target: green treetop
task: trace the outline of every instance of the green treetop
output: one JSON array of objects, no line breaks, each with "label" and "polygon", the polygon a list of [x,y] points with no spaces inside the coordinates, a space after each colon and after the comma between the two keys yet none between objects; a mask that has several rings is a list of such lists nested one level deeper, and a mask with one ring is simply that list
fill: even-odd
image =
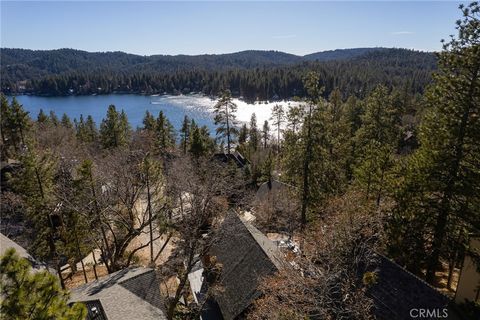
[{"label": "green treetop", "polygon": [[9,249],[1,258],[0,262],[1,292],[2,299],[1,303],[0,312],[2,319],[23,319],[48,320],[52,319],[65,320],[76,319],[81,320],[86,318],[87,314],[87,310],[83,304],[77,303],[70,307],[68,303],[69,296],[67,292],[60,289],[59,282],[57,278],[46,271],[33,272],[29,261],[18,256],[14,249]]},{"label": "green treetop", "polygon": [[230,153],[231,149],[231,145],[234,141],[234,138],[237,133],[237,125],[235,112],[237,111],[237,105],[232,101],[232,97],[230,91],[226,90],[222,94],[218,102],[214,107],[215,119],[214,117],[215,125],[217,125],[216,133],[219,138],[223,140],[226,139],[227,141],[227,152]]}]

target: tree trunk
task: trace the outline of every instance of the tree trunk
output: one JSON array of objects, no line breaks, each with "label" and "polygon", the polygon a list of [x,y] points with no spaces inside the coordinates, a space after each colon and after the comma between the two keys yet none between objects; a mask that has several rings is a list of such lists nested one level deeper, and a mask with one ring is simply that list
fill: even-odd
[{"label": "tree trunk", "polygon": [[303,190],[302,197],[301,220],[301,230],[303,231],[306,225],[307,220],[306,215],[308,207],[309,197],[309,178],[308,180],[309,172],[309,167],[311,158],[312,146],[311,135],[312,105],[310,104],[308,119],[308,122],[306,142],[304,158],[303,173]]},{"label": "tree trunk", "polygon": [[100,212],[98,205],[98,201],[96,195],[95,186],[94,188],[93,176],[90,168],[89,172],[89,176],[91,191],[92,195],[94,199],[96,217],[100,226],[100,228],[107,253],[103,258],[106,260],[104,262],[106,267],[109,274],[113,272],[109,263],[110,257],[112,253],[110,249],[110,248],[106,234],[106,232],[101,219]]},{"label": "tree trunk", "polygon": [[150,249],[150,262],[153,266],[154,261],[154,257],[153,238],[152,215],[151,208],[151,198],[149,180],[149,168],[147,164],[146,173],[146,177],[147,193],[147,197],[148,205],[147,203],[148,209],[149,217],[149,221]]},{"label": "tree trunk", "polygon": [[183,289],[185,286],[188,279],[188,275],[193,267],[193,261],[196,249],[196,246],[194,241],[189,248],[189,253],[187,265],[186,269],[180,280],[179,286],[177,288],[174,299],[171,302],[168,309],[167,318],[169,320],[173,320],[175,310],[178,303],[182,294]]},{"label": "tree trunk", "polygon": [[228,105],[227,103],[225,108],[226,112],[226,117],[227,135],[227,153],[230,154],[230,135],[229,118],[228,109]]}]

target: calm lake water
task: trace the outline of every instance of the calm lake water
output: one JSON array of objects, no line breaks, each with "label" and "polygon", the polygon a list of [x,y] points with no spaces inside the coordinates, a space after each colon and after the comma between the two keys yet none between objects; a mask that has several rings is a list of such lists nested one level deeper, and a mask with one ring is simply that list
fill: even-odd
[{"label": "calm lake water", "polygon": [[199,125],[207,125],[210,129],[211,133],[214,134],[214,124],[211,109],[215,101],[207,97],[196,95],[174,96],[151,96],[128,94],[113,94],[109,95],[85,96],[49,97],[44,97],[21,95],[16,97],[33,119],[36,119],[41,108],[48,115],[50,111],[54,111],[59,118],[65,113],[72,119],[79,118],[82,113],[84,117],[91,114],[98,127],[106,113],[107,109],[110,104],[114,104],[119,112],[122,108],[126,112],[130,123],[133,129],[143,125],[142,121],[147,110],[154,114],[156,118],[161,109],[177,130],[181,127],[181,123],[185,115],[192,119],[193,118]]},{"label": "calm lake water", "polygon": [[[208,97],[200,95],[160,96],[150,96],[130,94],[111,94],[109,95],[53,97],[44,97],[21,95],[16,97],[33,119],[36,119],[41,108],[48,115],[50,111],[54,111],[59,118],[65,113],[72,119],[78,119],[82,113],[85,119],[87,115],[92,115],[98,127],[99,126],[110,104],[115,105],[118,111],[124,109],[133,129],[143,126],[142,122],[147,110],[157,117],[161,109],[175,128],[179,130],[185,115],[197,122],[201,126],[206,125],[210,130],[211,135],[215,135],[215,128],[212,111],[216,101]],[[252,104],[236,99],[232,99],[238,107],[236,114],[238,122],[249,122],[253,112],[257,115],[257,127],[262,127],[265,120],[270,121],[272,108],[277,104],[283,105],[286,110],[291,106],[298,104],[298,102],[288,101],[262,102]]]}]

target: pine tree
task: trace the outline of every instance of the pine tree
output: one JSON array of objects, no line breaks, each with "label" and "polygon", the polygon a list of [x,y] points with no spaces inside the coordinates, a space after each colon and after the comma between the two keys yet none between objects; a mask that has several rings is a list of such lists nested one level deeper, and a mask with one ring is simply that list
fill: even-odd
[{"label": "pine tree", "polygon": [[457,22],[458,36],[452,38],[450,42],[444,44],[444,49],[439,56],[439,69],[434,78],[434,82],[426,93],[425,104],[426,112],[420,128],[420,147],[408,161],[404,178],[400,182],[396,196],[396,204],[390,230],[392,242],[402,249],[396,251],[400,258],[407,259],[412,248],[412,242],[409,233],[413,227],[425,234],[414,241],[416,252],[425,254],[413,257],[426,267],[426,280],[430,283],[435,283],[435,273],[438,269],[442,259],[448,258],[449,252],[456,247],[467,247],[467,234],[480,225],[480,135],[480,123],[478,119],[480,104],[480,45],[480,5],[473,1],[468,7],[460,6],[464,17]]},{"label": "pine tree", "polygon": [[98,136],[98,131],[95,123],[92,116],[90,115],[88,115],[85,124],[85,134],[86,134],[85,138],[86,138],[85,142],[90,142],[88,143],[94,142],[97,140]]},{"label": "pine tree", "polygon": [[57,278],[46,271],[33,272],[29,261],[18,256],[14,249],[8,249],[0,260],[1,295],[2,295],[1,307],[2,319],[61,319],[65,320],[74,319],[83,320],[87,315],[87,310],[83,304],[76,303],[71,306],[68,305],[69,296],[67,292],[60,289]]},{"label": "pine tree", "polygon": [[10,154],[9,150],[8,150],[11,145],[11,131],[12,113],[10,106],[6,97],[3,93],[0,93],[1,104],[0,115],[0,127],[2,146],[2,160],[8,158]]},{"label": "pine tree", "polygon": [[84,142],[86,139],[86,131],[84,119],[82,114],[81,114],[78,122],[75,118],[74,120],[76,132],[77,139]]},{"label": "pine tree", "polygon": [[155,118],[147,109],[145,116],[143,120],[144,130],[150,131],[154,131],[155,127]]},{"label": "pine tree", "polygon": [[2,115],[2,139],[5,144],[6,151],[7,153],[9,148],[13,148],[16,153],[20,152],[20,147],[25,145],[26,141],[26,136],[31,127],[31,121],[28,114],[18,102],[14,96],[9,106],[6,97],[2,96],[1,107]]},{"label": "pine tree", "polygon": [[175,144],[174,129],[173,127],[162,111],[160,111],[157,119],[156,120],[156,125],[155,130],[156,136],[157,146],[161,153],[165,152],[169,148]]},{"label": "pine tree", "polygon": [[108,109],[106,118],[102,120],[100,127],[100,138],[102,142],[103,147],[107,149],[112,148],[116,148],[121,146],[125,146],[129,141],[130,133],[130,126],[126,115],[124,111],[119,114],[116,110],[115,105],[110,105]]},{"label": "pine tree", "polygon": [[267,149],[268,139],[269,141],[269,135],[270,129],[269,124],[267,120],[265,120],[263,126],[262,131],[262,135],[263,145],[264,149]]},{"label": "pine tree", "polygon": [[52,124],[56,127],[60,124],[60,122],[58,118],[53,110],[51,110],[49,114],[50,119]]},{"label": "pine tree", "polygon": [[236,127],[237,125],[235,112],[237,111],[237,105],[233,103],[231,94],[229,90],[224,90],[218,102],[214,107],[215,119],[214,117],[215,125],[217,125],[216,133],[222,140],[227,139],[227,152],[230,153],[232,143],[234,142],[234,138],[238,131]]},{"label": "pine tree", "polygon": [[124,110],[122,108],[119,119],[119,126],[120,136],[119,134],[120,140],[120,145],[124,146],[128,144],[130,139],[131,133],[131,127],[129,123],[128,118]]},{"label": "pine tree", "polygon": [[256,114],[252,112],[249,128],[249,146],[250,150],[254,152],[257,150],[259,141],[259,134],[257,125]]},{"label": "pine tree", "polygon": [[246,123],[244,123],[240,129],[239,131],[238,140],[239,145],[242,145],[246,143],[248,136],[248,128]]},{"label": "pine tree", "polygon": [[287,127],[295,133],[297,132],[300,127],[301,124],[304,117],[304,111],[303,106],[293,106],[288,108],[287,117]]},{"label": "pine tree", "polygon": [[61,123],[61,125],[65,128],[69,129],[73,129],[73,124],[71,120],[65,112],[62,116]]},{"label": "pine tree", "polygon": [[400,135],[400,111],[394,106],[392,98],[389,94],[387,88],[383,86],[379,86],[365,99],[365,112],[362,118],[362,126],[356,133],[356,143],[360,157],[359,162],[355,171],[355,178],[363,187],[368,197],[375,196],[378,205],[384,192],[384,188],[388,172],[394,166],[394,155],[396,151]]},{"label": "pine tree", "polygon": [[43,109],[40,109],[39,113],[37,117],[37,122],[41,124],[48,124],[49,120],[48,116],[44,113]]},{"label": "pine tree", "polygon": [[285,120],[285,112],[282,106],[277,104],[273,107],[272,112],[272,114],[270,120],[273,120],[272,124],[276,127],[277,131],[277,142],[278,150],[277,149],[278,153],[280,149],[280,143],[281,145],[280,138],[281,127]]},{"label": "pine tree", "polygon": [[184,154],[186,154],[190,138],[190,121],[187,115],[185,115],[184,118],[180,132],[181,134],[181,140],[182,138],[181,147],[182,149]]},{"label": "pine tree", "polygon": [[311,71],[304,79],[304,86],[308,95],[308,111],[304,121],[303,132],[303,154],[302,158],[303,162],[302,169],[302,174],[301,181],[302,179],[301,200],[301,227],[303,231],[307,222],[307,211],[311,202],[311,189],[310,167],[313,157],[314,137],[313,130],[315,126],[313,122],[313,116],[314,110],[321,102],[321,96],[324,90],[324,88],[320,86],[320,80],[319,75]]},{"label": "pine tree", "polygon": [[195,126],[191,134],[192,135],[190,147],[189,151],[195,158],[199,158],[200,156],[204,155],[205,151],[204,140],[203,142],[202,136],[200,130],[201,129],[196,126]]},{"label": "pine tree", "polygon": [[354,96],[350,96],[347,100],[345,106],[345,120],[347,124],[348,130],[347,135],[349,140],[345,166],[345,175],[346,179],[350,182],[353,178],[353,169],[355,165],[357,157],[357,146],[355,137],[356,133],[361,126],[362,122],[361,117],[363,113],[362,105]]},{"label": "pine tree", "polygon": [[34,239],[32,246],[33,253],[44,261],[51,262],[58,268],[58,254],[55,241],[58,235],[57,229],[60,225],[60,219],[53,213],[54,209],[58,202],[54,193],[54,182],[56,166],[56,158],[48,152],[41,153],[35,150],[31,143],[27,147],[28,151],[23,153],[20,159],[22,166],[22,170],[12,179],[14,189],[17,193],[21,194],[26,204],[28,222],[33,226],[35,233],[32,235]]}]

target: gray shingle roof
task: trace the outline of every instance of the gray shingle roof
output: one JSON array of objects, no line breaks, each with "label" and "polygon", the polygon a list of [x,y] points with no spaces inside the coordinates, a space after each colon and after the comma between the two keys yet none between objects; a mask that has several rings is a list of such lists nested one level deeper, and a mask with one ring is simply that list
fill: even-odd
[{"label": "gray shingle roof", "polygon": [[394,262],[383,256],[379,256],[379,261],[376,269],[377,277],[377,282],[368,291],[368,295],[373,299],[375,307],[375,314],[377,319],[388,320],[411,320],[410,310],[422,308],[432,310],[441,310],[448,307],[449,299],[425,282],[400,266]]},{"label": "gray shingle roof", "polygon": [[29,260],[32,260],[33,258],[26,250],[26,249],[22,247],[12,240],[1,233],[0,234],[0,254],[2,255],[10,248],[14,248],[19,256],[20,256]]},{"label": "gray shingle roof", "polygon": [[213,158],[221,162],[225,163],[232,162],[236,164],[238,168],[242,168],[246,166],[249,162],[243,155],[236,151],[235,152],[229,153],[223,152],[214,154]]},{"label": "gray shingle roof", "polygon": [[215,295],[215,299],[220,307],[223,317],[228,320],[233,319],[242,314],[260,294],[257,288],[262,278],[271,275],[281,267],[281,255],[274,243],[265,236],[258,230],[247,222],[243,220],[234,212],[230,212],[223,222],[218,232],[218,239],[212,247],[212,255],[216,256],[217,262],[222,264],[221,275],[220,273],[218,284],[221,287]]},{"label": "gray shingle roof", "polygon": [[160,296],[160,290],[159,283],[154,270],[148,268],[139,267],[135,268],[128,268],[111,274],[96,281],[81,286],[71,291],[71,302],[78,302],[95,300],[99,300],[109,320],[138,319],[166,319],[162,309],[163,305]]},{"label": "gray shingle roof", "polygon": [[48,270],[51,274],[56,274],[55,270],[49,268],[46,264],[39,261],[32,257],[27,251],[27,250],[12,240],[1,233],[0,234],[0,255],[3,255],[8,249],[13,248],[19,256],[26,259],[30,262],[32,266],[32,270],[35,272],[43,270]]}]

